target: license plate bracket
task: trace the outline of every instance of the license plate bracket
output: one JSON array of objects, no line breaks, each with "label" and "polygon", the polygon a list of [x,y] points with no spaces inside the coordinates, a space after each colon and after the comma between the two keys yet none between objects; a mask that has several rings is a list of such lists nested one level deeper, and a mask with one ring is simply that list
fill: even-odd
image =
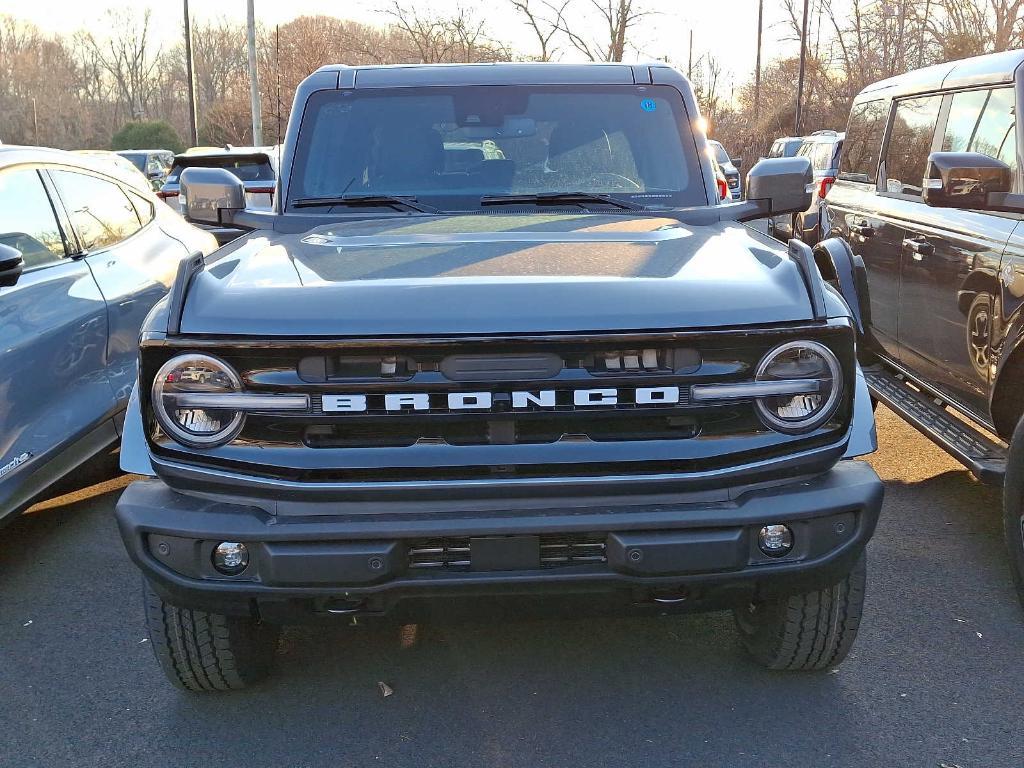
[{"label": "license plate bracket", "polygon": [[472,571],[536,570],[540,568],[540,549],[539,536],[527,536],[470,537],[470,562]]}]

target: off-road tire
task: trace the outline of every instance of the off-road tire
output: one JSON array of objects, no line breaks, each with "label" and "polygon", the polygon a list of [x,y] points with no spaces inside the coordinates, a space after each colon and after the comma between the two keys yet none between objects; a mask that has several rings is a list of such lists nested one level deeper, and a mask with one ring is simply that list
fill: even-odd
[{"label": "off-road tire", "polygon": [[851,571],[843,580],[829,588],[791,596],[787,598],[753,603],[743,608],[734,608],[734,615],[744,648],[759,662],[772,670],[823,670],[835,667],[846,657],[856,637],[859,627],[864,599],[866,576],[866,558],[863,553]]},{"label": "off-road tire", "polygon": [[268,625],[251,618],[227,616],[174,606],[163,601],[146,581],[144,587],[145,610],[151,645],[158,661],[168,679],[177,687],[190,691],[224,691],[241,689],[264,678],[270,670],[279,634],[279,627]]},{"label": "off-road tire", "polygon": [[1012,575],[1016,586],[1018,596],[1024,608],[1024,531],[1022,527],[1024,523],[1024,419],[1020,420],[1012,437],[1008,454],[1007,469],[1004,484],[1003,504],[1004,532]]}]

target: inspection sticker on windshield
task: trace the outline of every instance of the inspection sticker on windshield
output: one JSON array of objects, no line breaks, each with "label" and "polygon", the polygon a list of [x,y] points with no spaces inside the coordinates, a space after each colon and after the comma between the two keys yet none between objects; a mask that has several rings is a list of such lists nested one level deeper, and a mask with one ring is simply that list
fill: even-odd
[{"label": "inspection sticker on windshield", "polygon": [[652,98],[646,98],[641,101],[640,105],[643,110],[647,112],[652,112],[656,110],[656,101]]}]

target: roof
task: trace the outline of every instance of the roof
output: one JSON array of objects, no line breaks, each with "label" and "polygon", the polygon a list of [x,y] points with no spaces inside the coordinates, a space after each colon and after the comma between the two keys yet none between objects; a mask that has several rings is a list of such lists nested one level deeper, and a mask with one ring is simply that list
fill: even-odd
[{"label": "roof", "polygon": [[73,152],[43,147],[11,145],[0,145],[0,168],[29,163],[41,163],[83,168],[115,179],[135,189],[140,189],[140,177],[144,182],[144,178],[133,165],[131,172],[99,153],[104,151]]},{"label": "roof", "polygon": [[667,66],[661,61],[641,64],[625,64],[617,62],[562,63],[546,62],[499,62],[464,64],[405,64],[352,66],[335,64],[322,67],[313,75],[337,77],[338,88],[358,88],[408,86],[514,84],[651,84],[650,68]]},{"label": "roof", "polygon": [[1014,50],[979,56],[918,69],[869,85],[861,91],[861,95],[868,95],[896,97],[910,94],[975,86],[1013,83],[1016,72],[1024,66],[1024,50]]}]

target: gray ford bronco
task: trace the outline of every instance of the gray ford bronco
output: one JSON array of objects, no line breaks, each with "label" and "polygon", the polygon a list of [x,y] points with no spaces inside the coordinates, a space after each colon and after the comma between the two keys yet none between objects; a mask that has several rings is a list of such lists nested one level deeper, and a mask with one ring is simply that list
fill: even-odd
[{"label": "gray ford bronco", "polygon": [[147,477],[128,486],[116,509],[126,548],[145,576],[145,608],[153,648],[170,681],[189,690],[237,689],[267,674],[281,624],[434,610],[485,601],[652,611],[731,609],[744,645],[758,661],[774,669],[825,669],[841,662],[857,634],[865,587],[865,547],[878,518],[883,486],[867,464],[850,459],[875,450],[874,416],[854,349],[863,325],[857,290],[864,266],[836,240],[814,250],[794,239],[787,249],[741,222],[806,209],[813,177],[806,157],[763,160],[748,173],[746,201],[720,203],[692,89],[683,75],[666,66],[503,64],[321,68],[300,84],[292,109],[272,211],[246,210],[243,184],[222,168],[188,168],[180,180],[190,220],[248,232],[210,256],[184,261],[170,292],[142,327],[139,378],[124,428],[122,467]]}]

